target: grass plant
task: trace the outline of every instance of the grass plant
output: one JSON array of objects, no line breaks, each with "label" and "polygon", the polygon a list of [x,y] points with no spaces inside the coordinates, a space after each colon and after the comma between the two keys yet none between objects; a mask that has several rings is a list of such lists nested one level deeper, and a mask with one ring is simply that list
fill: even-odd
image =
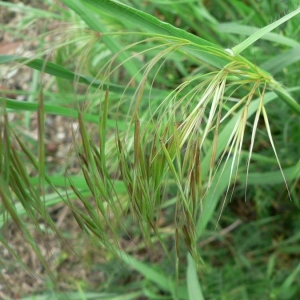
[{"label": "grass plant", "polygon": [[[58,42],[45,42],[33,57],[18,55],[0,55],[0,64],[13,68],[28,67],[35,70],[41,79],[33,85],[33,91],[20,91],[32,100],[27,102],[10,99],[5,89],[1,92],[0,165],[1,229],[13,223],[22,233],[24,241],[34,252],[52,283],[53,299],[140,299],[248,299],[294,299],[300,295],[299,272],[299,138],[300,111],[299,96],[299,7],[292,0],[287,14],[286,1],[213,1],[216,5],[203,1],[135,1],[87,0],[78,1],[62,0],[66,8],[50,1],[50,12],[25,6],[20,9],[27,17],[19,26],[25,29],[33,12],[35,20],[66,22],[67,29]],[[37,233],[44,237],[55,236],[67,257],[72,255],[67,242],[68,232],[60,229],[49,211],[57,203],[66,206],[82,232],[87,236],[107,262],[94,266],[103,269],[107,283],[101,282],[94,294],[77,283],[77,293],[60,293],[59,276],[51,265],[51,251],[45,251],[34,237]],[[63,166],[50,170],[45,145],[47,131],[45,118],[50,115],[63,116],[70,121],[72,142]],[[32,144],[18,125],[8,121],[11,114],[20,115],[25,112],[37,115],[37,139]],[[22,267],[33,273],[10,243],[4,231],[0,236],[1,244]],[[128,279],[131,268],[144,279],[121,281],[120,268]],[[1,7],[17,9],[18,5],[0,2]],[[159,263],[152,263],[155,250],[160,254]],[[133,245],[123,246],[126,240],[133,240]],[[119,270],[109,277],[110,268]],[[46,75],[52,78],[46,82],[42,78]],[[77,165],[77,172],[73,172],[72,165]],[[140,252],[148,259],[141,259]]]}]

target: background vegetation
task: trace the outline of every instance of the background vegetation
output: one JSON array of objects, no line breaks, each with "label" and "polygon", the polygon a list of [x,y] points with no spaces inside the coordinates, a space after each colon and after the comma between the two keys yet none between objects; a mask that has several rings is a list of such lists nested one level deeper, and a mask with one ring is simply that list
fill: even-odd
[{"label": "background vegetation", "polygon": [[[1,74],[0,190],[1,204],[1,298],[6,299],[220,299],[297,299],[300,295],[299,198],[300,111],[299,107],[300,35],[299,8],[296,1],[195,1],[189,0],[167,1],[122,1],[123,5],[103,0],[55,1],[49,1],[30,1],[26,4],[0,1],[0,7],[8,18],[2,20],[3,39],[24,46],[21,53],[0,52]],[[31,76],[23,82],[24,73]],[[15,75],[22,84],[16,84]]]}]

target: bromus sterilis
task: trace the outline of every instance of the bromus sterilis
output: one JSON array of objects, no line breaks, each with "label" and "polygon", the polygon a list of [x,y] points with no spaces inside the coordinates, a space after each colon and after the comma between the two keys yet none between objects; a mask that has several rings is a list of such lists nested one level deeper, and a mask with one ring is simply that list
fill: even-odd
[{"label": "bromus sterilis", "polygon": [[[24,227],[18,211],[9,201],[18,201],[24,213],[34,219],[34,224],[38,227],[37,217],[42,215],[54,233],[55,225],[46,214],[45,206],[52,205],[50,200],[39,193],[44,183],[57,196],[55,201],[67,204],[82,231],[91,235],[108,257],[118,256],[127,264],[132,263],[137,270],[173,298],[187,299],[187,292],[175,287],[184,266],[183,257],[188,253],[188,278],[197,278],[197,270],[205,271],[205,262],[198,239],[204,238],[210,221],[218,227],[227,199],[232,199],[235,187],[246,190],[242,198],[247,200],[247,190],[253,179],[250,168],[257,149],[257,135],[264,130],[273,151],[281,177],[288,191],[288,197],[292,200],[293,196],[286,181],[298,175],[285,176],[286,165],[281,165],[280,153],[276,148],[268,106],[279,99],[298,117],[300,113],[299,105],[284,86],[277,82],[270,70],[270,62],[265,64],[266,70],[248,60],[242,55],[266,34],[299,13],[298,9],[270,25],[263,28],[230,49],[221,46],[217,41],[205,40],[159,20],[151,15],[117,2],[94,0],[76,2],[64,0],[96,33],[89,31],[90,39],[74,38],[74,44],[87,42],[88,47],[79,58],[79,66],[69,68],[41,59],[30,59],[14,56],[0,56],[1,62],[18,62],[54,76],[62,87],[66,79],[71,82],[69,88],[87,86],[85,94],[76,93],[76,109],[40,103],[18,103],[4,97],[0,100],[6,109],[37,110],[39,114],[39,157],[35,158],[17,134],[7,133],[7,121],[3,122],[1,140],[1,166],[2,182],[7,188],[2,193],[7,214],[19,227]],[[78,124],[78,132],[72,134],[74,148],[81,170],[77,177],[68,169],[62,181],[45,174],[43,149],[44,114],[53,113],[75,119]],[[135,241],[129,251],[162,248],[171,263],[173,273],[163,276],[123,252],[129,249],[124,246],[124,236]],[[41,174],[38,185],[26,175],[23,169],[18,167],[17,151],[10,147],[11,139],[16,139],[32,170]],[[33,242],[27,230],[25,236],[42,261],[41,253]],[[84,75],[85,67],[89,63],[92,70],[89,75]],[[93,132],[89,123],[96,124]],[[110,21],[117,17],[116,24]],[[197,291],[198,300],[202,292]],[[31,201],[25,201],[31,194]],[[64,46],[72,44],[69,40]],[[58,60],[60,55],[52,56]],[[239,175],[242,170],[244,179]],[[81,43],[79,49],[85,49]]]}]

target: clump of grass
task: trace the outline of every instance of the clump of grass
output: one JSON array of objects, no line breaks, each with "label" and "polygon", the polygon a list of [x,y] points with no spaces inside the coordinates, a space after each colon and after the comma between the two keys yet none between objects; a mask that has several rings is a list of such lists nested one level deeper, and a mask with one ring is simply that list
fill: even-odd
[{"label": "clump of grass", "polygon": [[[154,282],[174,297],[184,298],[188,293],[174,287],[180,276],[180,260],[185,253],[189,253],[187,274],[189,297],[203,298],[197,277],[196,267],[203,268],[205,263],[197,245],[220,202],[221,214],[225,207],[226,198],[232,198],[234,186],[239,178],[238,171],[242,161],[246,164],[244,185],[246,192],[251,181],[249,170],[255,148],[256,138],[262,119],[284,183],[292,199],[274,142],[266,105],[278,96],[298,116],[300,112],[300,106],[283,86],[269,73],[248,60],[240,54],[281,24],[290,20],[300,12],[299,8],[270,25],[264,27],[230,49],[224,49],[215,43],[203,39],[165,23],[150,15],[121,3],[110,1],[86,0],[82,2],[65,1],[91,28],[100,34],[91,35],[90,52],[100,39],[111,53],[102,52],[101,65],[92,78],[59,65],[42,59],[30,59],[14,56],[0,56],[0,62],[16,62],[55,76],[58,80],[67,79],[78,85],[83,84],[88,86],[86,99],[74,110],[46,104],[40,91],[37,104],[17,103],[4,97],[0,100],[6,109],[36,110],[38,114],[38,158],[34,157],[21,139],[11,131],[5,112],[0,143],[2,184],[7,187],[1,193],[4,208],[12,220],[23,230],[25,239],[29,242],[50,275],[50,269],[23,223],[19,213],[13,204],[18,199],[31,221],[39,228],[38,219],[42,217],[54,233],[60,234],[47,212],[46,190],[49,186],[57,195],[58,200],[67,204],[81,229],[87,233],[91,233],[110,253],[119,255],[125,263],[133,263],[135,269]],[[74,137],[74,148],[81,167],[80,185],[75,184],[77,178],[68,172],[65,177],[65,183],[69,188],[65,194],[66,187],[56,185],[45,169],[44,118],[47,112],[74,118],[78,121],[78,139]],[[166,276],[153,273],[152,269],[119,251],[119,233],[129,232],[125,222],[129,215],[134,219],[147,246],[158,239],[169,258],[174,253],[174,265],[176,269],[176,281],[169,280]],[[144,33],[139,35],[142,40],[132,40],[123,49],[117,38],[127,40],[138,32],[115,33],[106,32],[103,24],[95,19],[104,14],[120,16],[118,21],[128,26],[137,25]],[[10,146],[14,138],[38,176],[38,184],[34,185],[22,167],[21,155]],[[186,74],[169,83],[164,74],[172,76],[172,72],[168,72],[168,62]],[[166,208],[170,211],[168,221],[171,228],[166,236],[161,226],[160,217]],[[97,125],[97,143],[93,139],[87,127],[89,121]],[[247,158],[242,157],[246,136],[248,140]],[[247,127],[253,115],[252,134],[247,134]],[[170,251],[169,237],[173,238],[175,246]],[[81,208],[73,201],[74,197],[82,203]],[[100,10],[92,11],[85,2]],[[108,63],[102,58],[110,56]],[[216,222],[219,227],[220,212]],[[196,296],[192,295],[196,285]],[[8,247],[4,239],[2,243]]]}]

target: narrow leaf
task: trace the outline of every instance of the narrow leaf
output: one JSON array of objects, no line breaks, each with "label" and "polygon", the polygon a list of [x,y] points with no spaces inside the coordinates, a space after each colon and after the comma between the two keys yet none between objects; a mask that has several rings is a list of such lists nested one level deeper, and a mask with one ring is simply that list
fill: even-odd
[{"label": "narrow leaf", "polygon": [[299,8],[295,10],[287,15],[269,25],[264,27],[265,28],[260,29],[253,34],[241,43],[236,46],[232,48],[233,53],[237,55],[247,48],[259,39],[261,38],[268,33],[282,24],[295,16],[300,13],[300,6]]},{"label": "narrow leaf", "polygon": [[204,297],[201,289],[200,284],[198,280],[198,276],[195,262],[194,261],[190,254],[187,255],[188,260],[187,275],[187,283],[189,298],[191,300],[204,300]]}]

